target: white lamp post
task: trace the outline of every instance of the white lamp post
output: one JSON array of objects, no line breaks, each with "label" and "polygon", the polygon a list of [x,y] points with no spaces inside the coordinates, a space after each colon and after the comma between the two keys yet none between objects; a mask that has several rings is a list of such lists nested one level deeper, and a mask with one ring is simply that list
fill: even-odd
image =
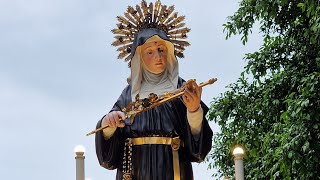
[{"label": "white lamp post", "polygon": [[238,180],[244,180],[244,169],[243,160],[244,154],[245,156],[244,149],[242,147],[238,146],[236,147],[235,147],[232,153],[234,157],[235,165],[235,179]]},{"label": "white lamp post", "polygon": [[85,149],[82,145],[77,145],[74,149],[74,151],[76,155],[75,157],[76,161],[76,180],[85,180],[85,174],[84,163],[85,155],[84,157]]}]

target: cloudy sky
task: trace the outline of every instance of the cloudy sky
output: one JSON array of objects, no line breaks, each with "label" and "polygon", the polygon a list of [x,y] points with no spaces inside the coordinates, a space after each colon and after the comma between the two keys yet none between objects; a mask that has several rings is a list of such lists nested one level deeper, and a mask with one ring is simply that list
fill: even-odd
[{"label": "cloudy sky", "polygon": [[[116,171],[108,171],[100,167],[97,161],[94,146],[94,136],[85,137],[85,134],[94,129],[97,121],[110,109],[126,85],[126,79],[129,74],[129,70],[126,63],[117,59],[116,49],[110,45],[113,41],[113,36],[110,30],[115,27],[116,15],[122,15],[128,5],[136,5],[140,0],[123,1],[91,0],[0,0],[0,179],[9,179],[16,180],[21,179],[40,180],[75,179],[75,162],[73,148],[80,143],[86,148],[86,178],[93,180],[114,179]],[[222,24],[226,22],[226,17],[232,15],[238,6],[238,1],[218,1],[206,0],[192,1],[178,0],[173,2],[179,14],[186,15],[187,26],[191,28],[188,41],[192,44],[185,52],[186,58],[179,60],[180,68],[180,74],[185,80],[195,78],[199,82],[206,81],[210,78],[216,77],[220,80],[215,84],[203,89],[203,101],[209,105],[212,99],[226,90],[225,86],[236,80],[246,63],[242,59],[244,54],[258,49],[261,42],[258,32],[254,32],[246,46],[242,45],[238,37],[233,37],[226,42]],[[213,171],[206,170],[207,164],[194,164],[195,178],[209,179]],[[165,4],[172,5],[173,1],[163,0]],[[217,125],[211,123],[213,130],[218,131]]]}]

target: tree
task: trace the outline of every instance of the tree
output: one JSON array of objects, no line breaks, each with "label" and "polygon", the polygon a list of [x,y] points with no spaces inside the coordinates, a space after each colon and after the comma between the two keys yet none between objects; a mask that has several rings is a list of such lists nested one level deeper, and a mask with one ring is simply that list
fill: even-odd
[{"label": "tree", "polygon": [[245,45],[254,23],[259,23],[259,28],[263,37],[264,43],[257,52],[246,54],[244,58],[248,63],[237,82],[229,85],[227,91],[214,99],[210,107],[209,118],[220,126],[221,131],[215,134],[213,149],[208,158],[210,162],[209,167],[217,168],[219,172],[218,176],[233,174],[233,160],[230,149],[237,144],[242,144],[246,149],[247,153],[245,159],[245,179],[319,179],[320,159],[320,67],[320,0],[242,0],[238,9],[233,16],[228,17],[228,21],[224,26],[227,39],[233,35],[240,34]]}]

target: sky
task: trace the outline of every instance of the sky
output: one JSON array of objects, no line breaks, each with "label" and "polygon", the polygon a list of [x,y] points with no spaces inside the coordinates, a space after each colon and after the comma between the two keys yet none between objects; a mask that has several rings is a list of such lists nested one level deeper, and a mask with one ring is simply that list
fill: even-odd
[{"label": "sky", "polygon": [[[95,154],[94,136],[87,137],[84,135],[94,129],[97,122],[113,105],[123,89],[127,84],[126,80],[130,72],[126,62],[117,59],[116,48],[110,45],[114,39],[110,30],[114,28],[116,23],[116,16],[122,15],[128,5],[136,6],[141,0],[121,1],[91,0],[0,0],[0,179],[16,180],[20,179],[39,180],[75,179],[75,160],[74,147],[80,144],[85,147],[85,175],[87,180],[115,179],[115,171],[110,171],[100,167]],[[245,65],[243,58],[246,53],[253,52],[258,49],[262,42],[258,31],[254,31],[247,45],[243,46],[238,35],[225,41],[225,35],[222,24],[227,23],[227,16],[231,16],[236,10],[239,5],[237,1],[220,1],[204,0],[194,1],[178,0],[174,1],[162,0],[162,4],[175,5],[175,10],[181,15],[185,15],[187,27],[191,28],[188,40],[191,44],[185,52],[185,59],[179,59],[179,66],[180,76],[187,80],[192,79],[202,82],[214,77],[218,78],[218,82],[203,89],[202,100],[209,106],[213,98],[226,91],[226,86],[237,80]],[[213,170],[207,170],[207,164],[193,164],[195,179],[212,179]],[[209,122],[214,132],[219,131],[218,125]]]}]

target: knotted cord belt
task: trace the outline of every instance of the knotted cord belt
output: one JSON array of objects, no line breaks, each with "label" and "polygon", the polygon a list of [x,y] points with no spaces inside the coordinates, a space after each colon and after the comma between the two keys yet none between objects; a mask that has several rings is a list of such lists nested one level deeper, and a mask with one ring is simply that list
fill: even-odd
[{"label": "knotted cord belt", "polygon": [[178,150],[181,144],[182,145],[183,145],[179,137],[173,137],[175,138],[167,137],[141,137],[137,138],[129,138],[129,144],[136,145],[155,144],[171,145],[172,148],[173,162],[174,180],[180,180],[180,176],[179,157]]}]

